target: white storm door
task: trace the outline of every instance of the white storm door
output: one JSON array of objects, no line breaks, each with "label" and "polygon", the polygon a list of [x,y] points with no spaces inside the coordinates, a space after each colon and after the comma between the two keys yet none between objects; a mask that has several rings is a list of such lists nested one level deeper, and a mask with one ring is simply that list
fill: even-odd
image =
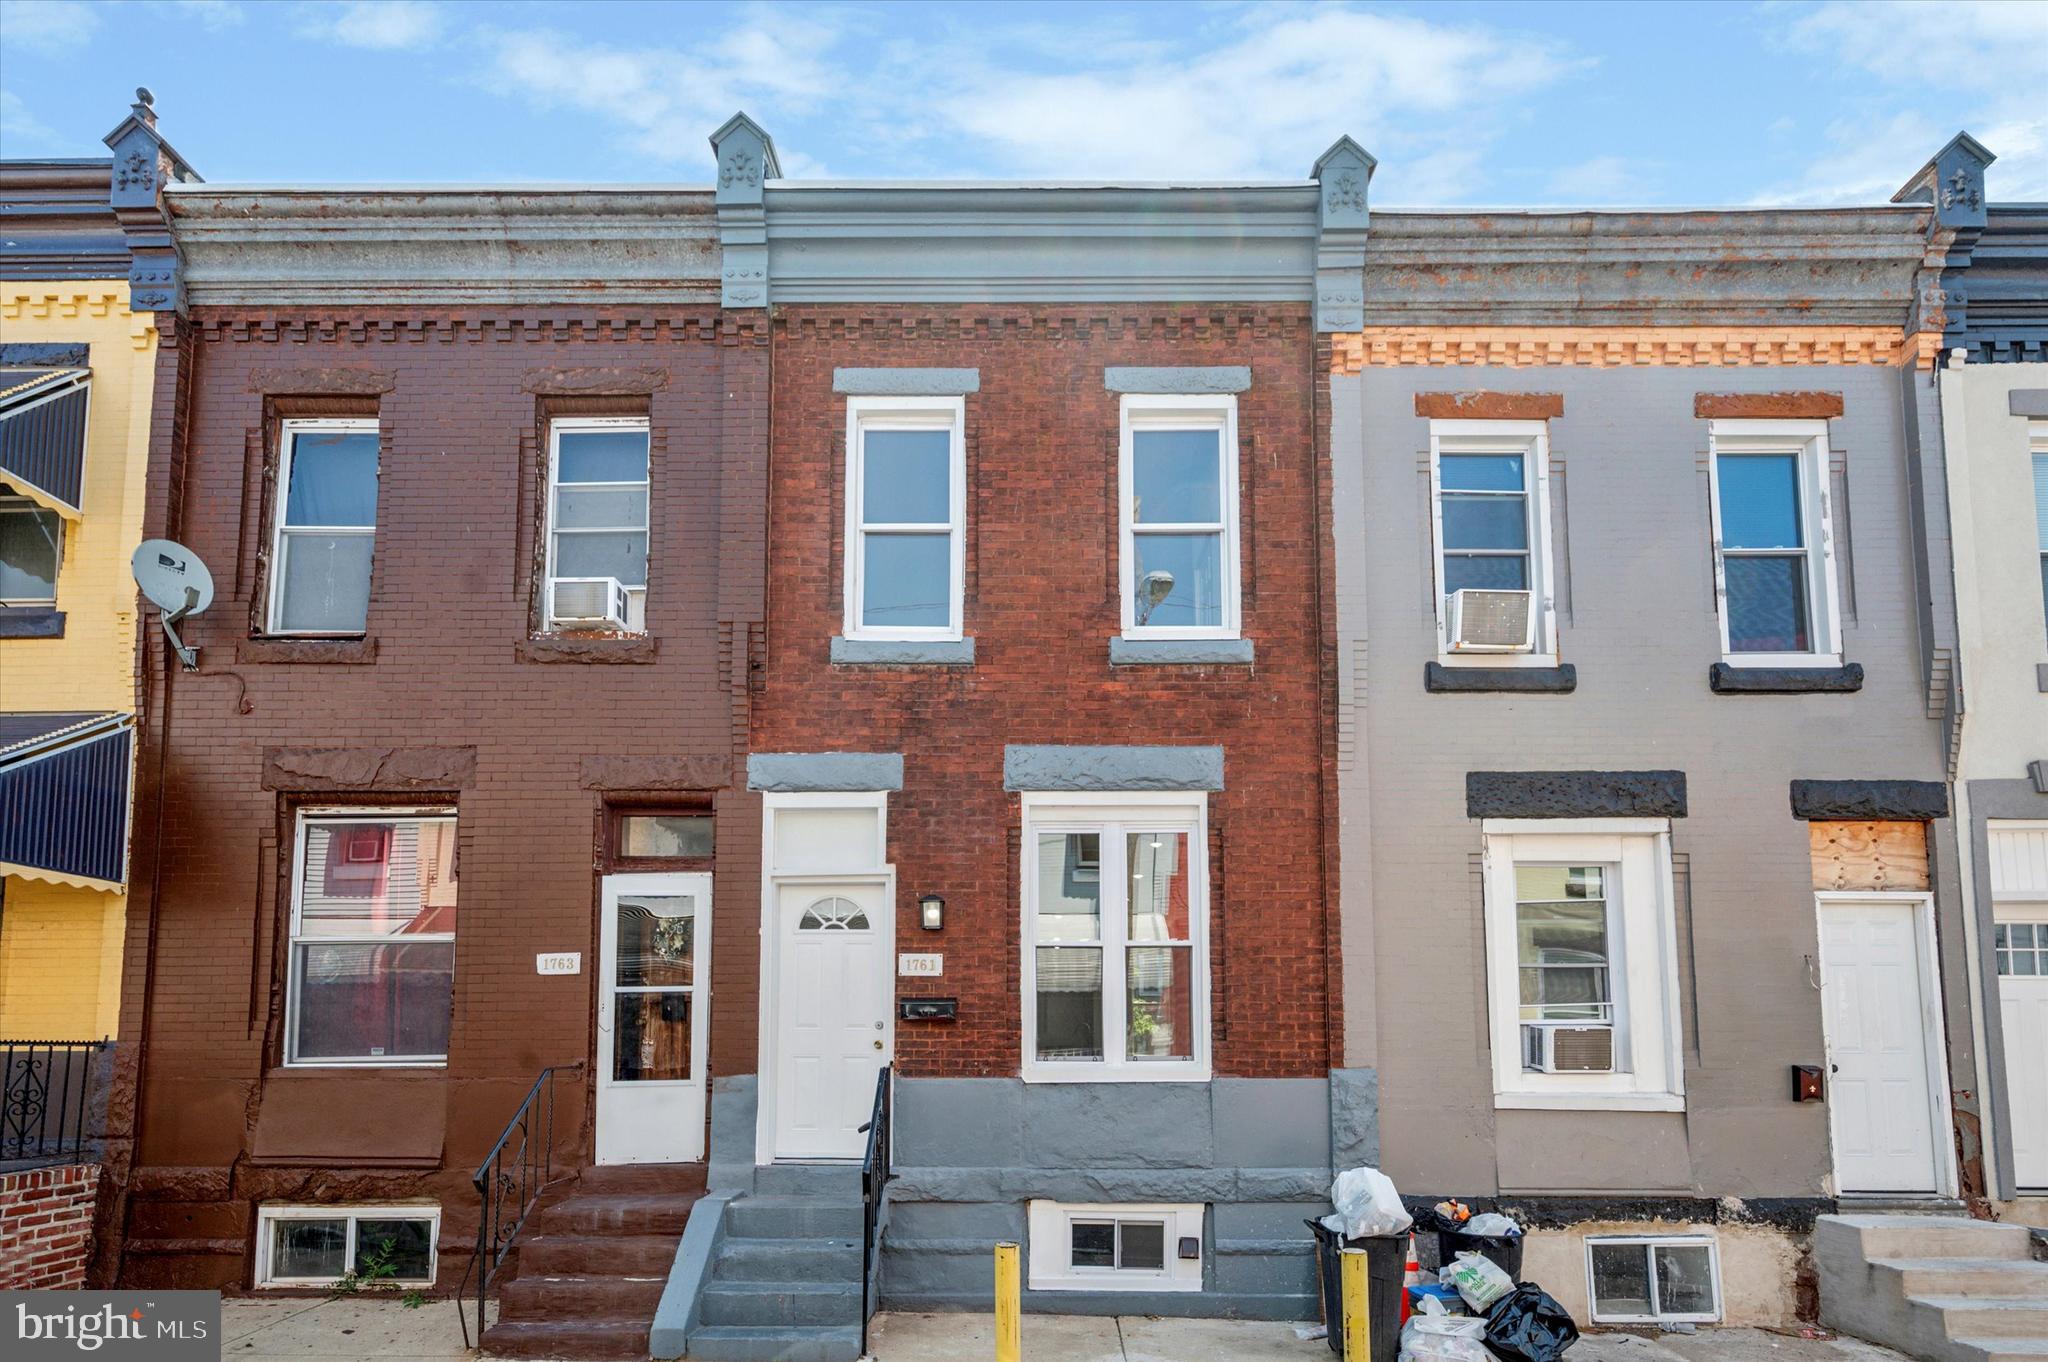
[{"label": "white storm door", "polygon": [[1940,1186],[1933,1115],[1936,1105],[1929,1060],[1929,1011],[1919,928],[1920,900],[1822,901],[1819,912],[1826,1039],[1830,1065],[1829,1094],[1837,1191],[1935,1194]]},{"label": "white storm door", "polygon": [[597,1028],[596,1159],[601,1164],[696,1161],[704,1158],[711,883],[709,874],[621,874],[603,878]]},{"label": "white storm door", "polygon": [[2048,913],[1998,921],[1994,927],[2007,1082],[2007,1102],[2014,1156],[2014,1182],[2022,1192],[2048,1188]]},{"label": "white storm door", "polygon": [[866,1136],[858,1129],[869,1120],[878,1071],[889,1059],[892,1036],[890,1025],[892,927],[889,897],[884,882],[803,882],[776,885],[778,944],[775,1157],[782,1158],[852,1159],[863,1155]]}]

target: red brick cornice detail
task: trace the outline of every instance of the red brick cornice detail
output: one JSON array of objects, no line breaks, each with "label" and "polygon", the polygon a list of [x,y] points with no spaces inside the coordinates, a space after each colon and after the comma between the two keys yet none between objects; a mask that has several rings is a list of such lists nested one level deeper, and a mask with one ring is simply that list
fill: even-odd
[{"label": "red brick cornice detail", "polygon": [[1564,400],[1562,394],[1482,391],[1416,393],[1414,400],[1416,416],[1433,419],[1516,420],[1540,420],[1563,416]]},{"label": "red brick cornice detail", "polygon": [[1371,327],[1332,338],[1332,372],[1341,375],[1376,367],[1678,367],[1899,366],[1930,363],[1924,338],[1910,338],[1896,328],[1865,326],[1670,326],[1487,326],[1453,327],[1399,326]]},{"label": "red brick cornice detail", "polygon": [[707,311],[528,312],[514,313],[471,311],[437,312],[344,307],[320,313],[245,308],[196,310],[190,325],[205,341],[252,343],[335,341],[366,343],[375,341],[504,342],[605,341],[714,342],[732,345],[764,343],[769,330],[766,318]]},{"label": "red brick cornice detail", "polygon": [[1769,393],[1697,393],[1693,411],[1696,418],[1829,418],[1842,416],[1845,402],[1840,393],[1820,391],[1789,391]]}]

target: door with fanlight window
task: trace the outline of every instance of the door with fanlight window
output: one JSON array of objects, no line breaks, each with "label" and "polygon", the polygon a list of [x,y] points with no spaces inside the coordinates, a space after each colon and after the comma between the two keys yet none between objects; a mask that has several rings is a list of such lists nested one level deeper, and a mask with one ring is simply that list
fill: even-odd
[{"label": "door with fanlight window", "polygon": [[779,937],[775,1074],[775,1157],[790,1159],[852,1159],[862,1155],[878,1073],[890,1056],[893,971],[888,967],[893,935],[886,882],[799,880],[775,885]]},{"label": "door with fanlight window", "polygon": [[704,1157],[711,892],[710,874],[614,874],[603,878],[597,1026],[596,1159],[602,1164],[694,1161]]}]

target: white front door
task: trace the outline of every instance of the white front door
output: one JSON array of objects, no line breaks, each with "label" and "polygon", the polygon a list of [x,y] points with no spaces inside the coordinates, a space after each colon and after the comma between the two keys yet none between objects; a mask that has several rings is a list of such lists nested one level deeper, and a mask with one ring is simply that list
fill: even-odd
[{"label": "white front door", "polygon": [[695,1161],[704,1157],[711,891],[710,874],[613,874],[602,881],[597,1033],[596,1158],[600,1164]]},{"label": "white front door", "polygon": [[1940,1035],[1927,990],[1920,927],[1921,899],[1880,897],[1822,901],[1819,914],[1824,1011],[1830,1072],[1829,1093],[1837,1186],[1840,1192],[1936,1193],[1940,1186],[1934,1116],[1937,1105],[1930,1059],[1930,1028]]},{"label": "white front door", "polygon": [[2048,1187],[2048,913],[2030,914],[2025,918],[2001,919],[1994,927],[2006,1070],[2008,1115],[2014,1154],[2014,1179],[2018,1189],[2035,1192]]},{"label": "white front door", "polygon": [[890,1056],[892,978],[889,956],[893,937],[889,897],[883,882],[808,881],[775,885],[777,941],[775,1095],[775,1155],[779,1158],[859,1158],[866,1140],[859,1128],[869,1120],[878,1071]]}]

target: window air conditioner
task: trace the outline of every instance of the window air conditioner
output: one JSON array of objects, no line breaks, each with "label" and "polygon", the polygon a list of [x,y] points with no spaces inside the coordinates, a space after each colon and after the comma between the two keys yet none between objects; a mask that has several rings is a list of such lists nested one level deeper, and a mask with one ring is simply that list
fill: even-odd
[{"label": "window air conditioner", "polygon": [[1531,591],[1460,589],[1447,597],[1447,635],[1452,653],[1488,653],[1527,652],[1533,648],[1534,599]]},{"label": "window air conditioner", "polygon": [[550,619],[553,624],[592,628],[625,629],[627,625],[627,589],[618,579],[611,577],[555,578],[551,585]]},{"label": "window air conditioner", "polygon": [[1544,1073],[1605,1073],[1614,1070],[1614,1030],[1608,1025],[1569,1026],[1524,1026],[1525,1067]]}]

